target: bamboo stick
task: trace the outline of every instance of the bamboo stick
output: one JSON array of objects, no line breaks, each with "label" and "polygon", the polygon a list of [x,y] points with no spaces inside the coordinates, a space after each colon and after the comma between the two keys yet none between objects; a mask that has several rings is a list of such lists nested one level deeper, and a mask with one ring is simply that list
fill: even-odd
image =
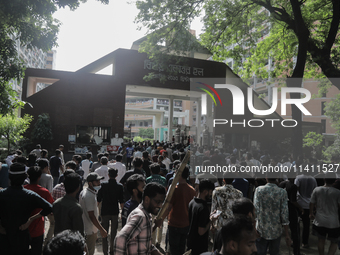
[{"label": "bamboo stick", "polygon": [[185,167],[189,161],[190,157],[190,151],[188,150],[179,168],[176,173],[175,177],[170,188],[169,192],[168,192],[164,202],[156,217],[156,220],[163,219],[164,215],[165,214],[170,203],[174,192],[177,184],[180,178]]}]

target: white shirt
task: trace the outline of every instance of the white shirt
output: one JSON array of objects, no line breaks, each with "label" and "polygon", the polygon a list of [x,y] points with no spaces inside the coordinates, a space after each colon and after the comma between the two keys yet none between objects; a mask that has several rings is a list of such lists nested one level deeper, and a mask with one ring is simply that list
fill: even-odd
[{"label": "white shirt", "polygon": [[171,162],[169,158],[165,158],[162,162],[165,166],[166,164],[166,169],[168,169],[169,171],[169,166]]},{"label": "white shirt", "polygon": [[91,163],[88,159],[86,159],[82,161],[81,164],[82,169],[84,172],[84,178],[86,178],[89,173],[89,171]]},{"label": "white shirt", "polygon": [[53,188],[53,177],[51,175],[44,173],[42,173],[41,177],[38,183],[41,186],[45,188],[52,194]]},{"label": "white shirt", "polygon": [[125,175],[126,171],[126,167],[123,163],[119,162],[115,162],[117,163],[112,163],[108,164],[109,169],[110,168],[114,168],[118,170],[118,173],[116,179],[117,183],[119,183],[122,177]]},{"label": "white shirt", "polygon": [[96,169],[95,171],[99,176],[103,176],[105,178],[101,180],[101,182],[105,182],[109,180],[108,171],[109,167],[106,165],[102,165],[102,166]]},{"label": "white shirt", "polygon": [[60,150],[61,153],[60,156],[62,163],[63,166],[65,162],[64,163],[64,158],[63,151]]},{"label": "white shirt", "polygon": [[94,211],[94,214],[96,218],[98,218],[98,214],[97,201],[96,196],[97,192],[90,189],[91,188],[87,188],[83,190],[82,190],[79,197],[79,203],[81,206],[83,210],[83,212],[82,216],[84,224],[84,230],[86,235],[90,235],[98,232],[98,230],[92,222],[89,216],[88,212],[90,211]]},{"label": "white shirt", "polygon": [[37,158],[40,158],[41,156],[41,149],[35,149],[31,151],[30,154],[35,154]]},{"label": "white shirt", "polygon": [[143,154],[141,151],[136,151],[134,154],[134,158],[137,157],[138,157],[142,158]]},{"label": "white shirt", "polygon": [[5,160],[5,161],[9,168],[11,166],[12,162],[12,160],[18,155],[12,154],[14,155],[8,155],[6,159]]}]

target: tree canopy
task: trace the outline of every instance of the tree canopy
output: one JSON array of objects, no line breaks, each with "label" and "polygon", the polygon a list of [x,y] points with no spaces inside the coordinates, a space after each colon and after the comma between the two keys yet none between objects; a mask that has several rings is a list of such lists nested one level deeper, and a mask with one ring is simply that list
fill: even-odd
[{"label": "tree canopy", "polygon": [[340,136],[340,94],[338,94],[336,98],[332,101],[326,104],[325,111],[325,115],[331,119],[332,125],[333,128],[337,130],[336,131]]},{"label": "tree canopy", "polygon": [[[53,46],[57,46],[57,36],[60,22],[52,16],[58,9],[68,7],[73,11],[79,6],[81,2],[86,2],[86,0],[43,0],[39,1],[33,0],[0,0],[0,4],[1,8],[0,13],[0,113],[5,114],[12,112],[13,108],[17,108],[18,106],[22,106],[22,102],[17,98],[17,94],[11,87],[10,83],[11,79],[18,80],[23,77],[24,69],[23,61],[18,56],[16,49],[16,40],[20,39],[21,45],[25,45],[29,48],[36,47],[45,51],[51,50]],[[101,2],[107,4],[109,0],[98,0]]]},{"label": "tree canopy", "polygon": [[48,113],[44,113],[40,115],[39,115],[37,120],[35,124],[34,125],[31,135],[33,141],[38,142],[45,141],[49,141],[53,140],[52,128],[49,115]]},{"label": "tree canopy", "polygon": [[141,137],[146,138],[154,138],[154,129],[150,127],[151,128],[139,128],[139,134],[137,134]]},{"label": "tree canopy", "polygon": [[29,127],[30,124],[32,120],[32,116],[28,115],[26,115],[21,118],[18,117],[11,114],[7,114],[3,116],[1,114],[0,117],[0,137],[4,137],[7,141],[8,147],[8,153],[10,150],[10,146],[13,145],[18,142],[23,138],[23,135]]},{"label": "tree canopy", "polygon": [[[179,35],[188,30],[193,19],[203,15],[204,32],[201,36],[201,44],[209,49],[213,54],[213,59],[219,61],[227,61],[233,59],[233,70],[245,80],[255,75],[262,79],[269,78],[290,77],[299,79],[287,80],[287,86],[300,88],[303,77],[319,78],[324,77],[331,78],[340,77],[340,69],[339,62],[340,54],[338,33],[340,20],[340,2],[336,0],[279,0],[275,1],[267,0],[184,0],[179,2],[167,0],[139,0],[135,3],[140,11],[135,21],[148,28],[149,32],[148,40],[142,44],[140,50],[149,54],[151,58],[161,59],[160,54],[180,51],[184,55],[183,49],[190,44]],[[292,138],[294,156],[302,153],[302,115],[296,107],[292,105],[292,116],[299,124],[294,128]],[[332,84],[340,89],[340,83],[335,80],[330,80]],[[299,94],[291,93],[291,98],[301,98]],[[166,49],[159,47],[163,41],[166,45]]]},{"label": "tree canopy", "polygon": [[268,77],[268,57],[273,57],[273,67],[270,73],[271,77],[278,77],[283,75],[291,76],[296,64],[300,41],[300,37],[304,39],[303,48],[307,49],[306,60],[308,65],[306,72],[316,77],[321,71],[327,77],[340,77],[340,70],[339,65],[340,55],[339,42],[338,32],[340,19],[340,2],[335,0],[292,0],[288,1],[280,0],[276,1],[254,0],[216,0],[212,1],[194,0],[184,0],[179,2],[167,0],[163,1],[138,0],[136,4],[139,11],[136,22],[147,28],[149,33],[148,40],[143,43],[141,49],[154,57],[161,51],[160,42],[166,42],[167,48],[164,52],[173,52],[190,46],[183,36],[178,36],[189,29],[192,21],[204,13],[202,20],[205,32],[201,35],[201,44],[209,49],[213,54],[213,60],[224,61],[228,58],[232,58],[234,62],[233,68],[236,73],[245,77],[251,77],[254,73],[264,78]]}]

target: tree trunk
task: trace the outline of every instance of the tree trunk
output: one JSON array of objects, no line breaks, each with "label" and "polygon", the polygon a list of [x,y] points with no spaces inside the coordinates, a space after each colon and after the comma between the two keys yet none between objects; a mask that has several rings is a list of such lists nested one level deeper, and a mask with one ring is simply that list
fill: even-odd
[{"label": "tree trunk", "polygon": [[8,152],[7,152],[9,156],[10,154],[10,139],[8,134],[6,138],[7,139],[8,145],[7,146]]},{"label": "tree trunk", "polygon": [[[297,157],[297,156],[302,155],[302,141],[303,137],[302,132],[302,113],[299,108],[296,107],[296,105],[291,105],[292,117],[292,119],[296,121],[297,122],[297,126],[293,127],[292,130],[292,134],[291,141],[293,157],[296,161]],[[302,82],[302,78],[298,79],[298,78],[293,79],[293,77],[288,79],[287,80],[287,87],[301,87]],[[293,99],[300,99],[301,95],[298,93],[290,93],[290,98]]]},{"label": "tree trunk", "polygon": [[[298,40],[298,51],[296,64],[291,78],[287,80],[287,87],[301,87],[303,79],[305,67],[307,56],[307,48],[304,46],[307,44],[309,37],[309,31],[304,22],[301,13],[300,4],[298,0],[290,0],[291,4],[296,22],[295,22]],[[302,132],[302,114],[300,110],[294,105],[291,106],[292,114],[292,119],[297,120],[297,126],[293,128],[292,133],[292,137],[291,141],[292,145],[294,159],[297,159],[298,155],[302,155],[302,141],[303,137]],[[294,99],[302,98],[299,93],[290,93],[290,98]]]}]

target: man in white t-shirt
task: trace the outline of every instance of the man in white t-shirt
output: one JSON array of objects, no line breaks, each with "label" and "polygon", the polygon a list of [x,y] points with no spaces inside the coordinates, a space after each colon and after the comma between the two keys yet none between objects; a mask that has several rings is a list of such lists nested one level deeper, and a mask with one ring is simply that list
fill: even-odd
[{"label": "man in white t-shirt", "polygon": [[59,145],[59,149],[61,153],[60,156],[60,157],[62,161],[62,165],[64,165],[65,164],[63,152],[64,148],[64,145],[60,144],[62,145]]},{"label": "man in white t-shirt", "polygon": [[45,188],[52,194],[53,188],[53,178],[49,173],[48,175],[49,167],[49,161],[46,159],[43,158],[37,161],[38,165],[42,170],[42,174],[40,179],[38,183],[41,186]]},{"label": "man in white t-shirt", "polygon": [[170,166],[170,162],[171,164],[170,158],[169,160],[167,151],[164,151],[163,154],[164,160],[162,162],[166,167],[166,168],[169,172]]},{"label": "man in white t-shirt", "polygon": [[89,173],[92,166],[93,162],[91,161],[92,155],[91,153],[87,153],[86,155],[86,159],[82,160],[81,163],[81,167],[84,172],[84,177],[86,177]]},{"label": "man in white t-shirt", "polygon": [[[328,255],[334,255],[337,249],[337,246],[340,234],[340,226],[338,213],[340,205],[340,191],[332,186],[336,180],[335,178],[335,174],[327,173],[325,179],[325,186],[316,187],[313,192],[311,197],[310,210],[310,218],[314,219],[313,224],[313,232],[318,238],[318,246],[319,254],[325,254],[324,250],[326,238],[331,242],[330,247],[329,245]],[[316,206],[316,213],[314,216],[314,210]]]},{"label": "man in white t-shirt", "polygon": [[86,238],[86,242],[88,249],[88,254],[93,255],[95,250],[95,246],[97,238],[97,234],[98,230],[99,230],[102,237],[105,238],[107,237],[107,233],[98,220],[98,215],[97,198],[97,193],[101,186],[100,181],[104,178],[95,173],[90,173],[86,179],[88,183],[88,188],[83,190],[80,194],[79,199],[79,203],[83,209],[83,213],[82,218],[84,223],[84,227]]},{"label": "man in white t-shirt", "polygon": [[101,166],[94,171],[100,176],[104,177],[102,181],[102,182],[107,181],[109,180],[108,171],[109,167],[107,166],[108,162],[108,161],[107,157],[103,156],[100,160]]},{"label": "man in white t-shirt", "polygon": [[108,168],[113,168],[118,170],[118,173],[116,179],[117,183],[119,183],[121,179],[125,174],[126,172],[126,168],[125,164],[121,163],[123,157],[122,154],[118,154],[115,159],[116,161],[117,162],[108,164]]},{"label": "man in white t-shirt", "polygon": [[30,154],[35,154],[37,158],[40,158],[41,156],[41,145],[39,144],[37,144],[35,149],[30,152]]},{"label": "man in white t-shirt", "polygon": [[136,150],[133,155],[134,158],[138,157],[142,158],[142,154],[141,149],[139,146],[136,148]]}]

